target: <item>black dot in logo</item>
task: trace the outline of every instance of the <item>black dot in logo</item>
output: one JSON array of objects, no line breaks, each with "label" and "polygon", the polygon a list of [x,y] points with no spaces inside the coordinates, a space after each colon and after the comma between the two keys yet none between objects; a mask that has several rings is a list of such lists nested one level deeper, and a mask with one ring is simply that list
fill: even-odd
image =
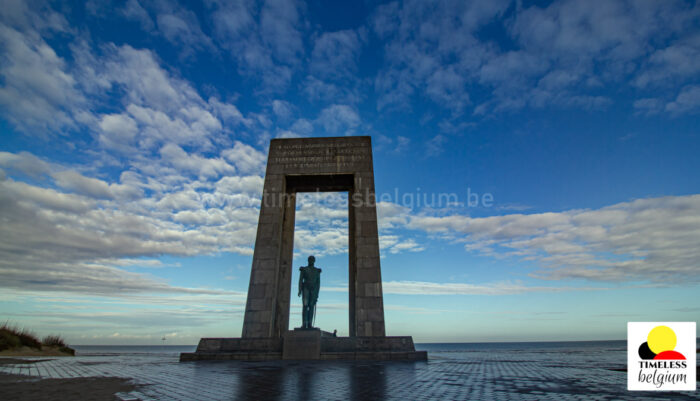
[{"label": "black dot in logo", "polygon": [[646,360],[653,360],[656,355],[649,347],[647,342],[643,342],[645,343],[641,344],[638,350],[638,353],[641,359]]}]

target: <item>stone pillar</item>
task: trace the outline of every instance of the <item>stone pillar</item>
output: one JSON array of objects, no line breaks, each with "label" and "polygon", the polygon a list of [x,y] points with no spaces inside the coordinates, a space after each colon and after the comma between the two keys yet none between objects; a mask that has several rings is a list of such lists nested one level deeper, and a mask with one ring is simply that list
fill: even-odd
[{"label": "stone pillar", "polygon": [[295,221],[296,193],[288,191],[285,195],[285,202],[282,227],[282,237],[280,259],[278,266],[277,297],[275,307],[275,317],[272,337],[281,337],[288,330],[289,322],[291,284],[292,273],[293,251]]},{"label": "stone pillar", "polygon": [[[259,220],[248,292],[242,334],[242,338],[263,338],[276,337],[275,328],[276,308],[278,301],[280,273],[279,265],[282,253],[282,236],[285,213],[285,205],[290,203],[284,189],[284,176],[279,174],[266,174],[263,196],[260,211]],[[294,205],[294,197],[290,202]]]},{"label": "stone pillar", "polygon": [[350,200],[349,224],[351,228],[350,233],[350,297],[350,336],[365,336],[370,337],[385,336],[384,312],[379,250],[378,231],[373,174],[369,172],[355,174],[354,181],[354,186]]},{"label": "stone pillar", "polygon": [[352,197],[354,193],[354,189],[348,192],[348,220],[349,242],[348,246],[349,254],[348,302],[349,308],[349,337],[355,337],[357,332],[356,325],[356,293],[357,271],[356,244],[355,237],[356,239],[355,207],[353,206]]}]

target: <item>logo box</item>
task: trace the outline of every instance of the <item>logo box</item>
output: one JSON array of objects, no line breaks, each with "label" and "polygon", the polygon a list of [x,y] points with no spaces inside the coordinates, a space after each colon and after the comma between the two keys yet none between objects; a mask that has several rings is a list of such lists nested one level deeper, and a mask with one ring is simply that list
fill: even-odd
[{"label": "logo box", "polygon": [[627,332],[628,382],[628,391],[696,391],[696,322],[628,322]]}]

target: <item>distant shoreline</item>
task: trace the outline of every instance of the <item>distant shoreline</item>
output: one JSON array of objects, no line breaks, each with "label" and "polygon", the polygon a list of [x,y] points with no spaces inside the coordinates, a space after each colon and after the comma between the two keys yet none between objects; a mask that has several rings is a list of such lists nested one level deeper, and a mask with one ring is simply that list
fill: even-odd
[{"label": "distant shoreline", "polygon": [[[435,345],[440,344],[444,345],[453,344],[530,344],[544,344],[587,343],[621,342],[626,342],[626,340],[622,339],[620,340],[567,340],[545,341],[492,341],[476,342],[472,341],[466,342],[415,342],[416,345],[420,344],[425,345]],[[196,347],[198,344],[75,344],[71,347]]]}]

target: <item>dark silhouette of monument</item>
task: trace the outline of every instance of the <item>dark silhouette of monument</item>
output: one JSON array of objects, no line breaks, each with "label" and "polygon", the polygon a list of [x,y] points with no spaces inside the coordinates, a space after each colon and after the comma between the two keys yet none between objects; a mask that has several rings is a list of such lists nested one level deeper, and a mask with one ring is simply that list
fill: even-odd
[{"label": "dark silhouette of monument", "polygon": [[302,328],[311,329],[313,326],[315,315],[316,305],[320,288],[320,276],[322,269],[314,267],[315,259],[313,255],[308,257],[308,266],[300,267],[300,275],[298,289],[298,296],[302,296],[302,303],[303,307],[302,312]]},{"label": "dark silhouette of monument", "polygon": [[[385,328],[371,141],[371,137],[334,137],[325,138],[273,139],[270,146],[242,333],[241,338],[202,338],[195,353],[182,353],[180,360],[226,359],[247,360],[298,359],[426,360],[427,352],[415,350],[412,337],[386,337]],[[349,337],[323,336],[321,330],[310,330],[308,316],[304,316],[304,329],[289,330],[290,301],[296,196],[297,192],[343,191],[348,192],[349,218]]]}]

